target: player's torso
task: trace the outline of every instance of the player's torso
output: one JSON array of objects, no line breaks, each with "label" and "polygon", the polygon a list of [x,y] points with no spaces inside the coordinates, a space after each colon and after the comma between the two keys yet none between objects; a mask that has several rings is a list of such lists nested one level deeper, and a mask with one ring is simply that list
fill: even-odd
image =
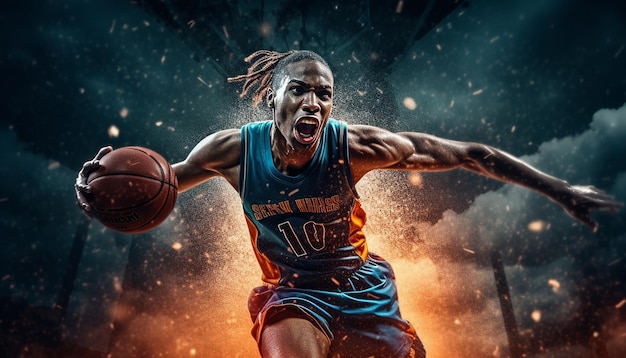
[{"label": "player's torso", "polygon": [[272,122],[266,122],[251,124],[242,130],[242,161],[240,166],[241,178],[239,184],[245,213],[251,233],[252,242],[263,271],[265,280],[275,284],[306,286],[313,281],[319,287],[319,280],[329,280],[343,273],[350,273],[360,266],[368,252],[361,231],[365,216],[359,205],[347,167],[345,139],[345,124],[331,120],[328,124],[314,158],[305,170],[297,176],[288,176],[281,173],[274,166],[269,144],[269,130]]}]

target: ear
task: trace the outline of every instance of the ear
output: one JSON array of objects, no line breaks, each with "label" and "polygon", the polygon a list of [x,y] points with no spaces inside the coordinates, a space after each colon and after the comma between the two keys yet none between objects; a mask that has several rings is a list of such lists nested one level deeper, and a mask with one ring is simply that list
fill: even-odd
[{"label": "ear", "polygon": [[267,92],[266,96],[266,100],[268,107],[273,109],[274,107],[274,93],[272,89],[269,89]]}]

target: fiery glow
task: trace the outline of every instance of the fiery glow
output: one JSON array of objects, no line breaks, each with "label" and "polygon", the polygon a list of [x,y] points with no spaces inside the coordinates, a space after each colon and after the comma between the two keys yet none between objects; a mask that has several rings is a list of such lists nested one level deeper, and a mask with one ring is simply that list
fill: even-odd
[{"label": "fiery glow", "polygon": [[[237,193],[219,181],[209,181],[203,191],[212,195],[192,195],[180,197],[190,212],[200,212],[204,215],[186,216],[187,224],[203,239],[213,239],[216,244],[187,256],[195,250],[192,244],[188,250],[177,250],[175,254],[185,258],[180,266],[196,263],[208,266],[199,277],[185,275],[188,269],[160,277],[161,285],[154,285],[170,306],[160,314],[138,315],[127,325],[128,336],[124,340],[128,346],[116,348],[111,354],[129,352],[137,347],[178,357],[200,356],[241,357],[260,357],[255,340],[249,335],[253,324],[246,307],[250,289],[260,285],[260,271],[248,239],[248,233]],[[403,317],[412,323],[427,349],[429,358],[459,357],[476,355],[490,356],[507,344],[491,270],[481,270],[445,258],[458,253],[439,247],[449,233],[428,231],[427,224],[412,222],[410,210],[397,210],[397,205],[406,194],[406,187],[389,185],[389,178],[373,174],[361,180],[357,189],[361,195],[362,204],[369,215],[365,229],[371,251],[381,255],[392,264],[396,277],[400,306]],[[167,244],[181,249],[185,238],[181,238]],[[405,234],[409,226],[414,227],[419,234]],[[129,312],[121,307],[117,315],[125,315]],[[476,251],[472,248],[459,250],[465,253]],[[406,186],[414,185],[407,176]],[[477,255],[463,255],[474,260]],[[423,230],[428,237],[422,240]],[[161,337],[172,337],[168,341]]]}]

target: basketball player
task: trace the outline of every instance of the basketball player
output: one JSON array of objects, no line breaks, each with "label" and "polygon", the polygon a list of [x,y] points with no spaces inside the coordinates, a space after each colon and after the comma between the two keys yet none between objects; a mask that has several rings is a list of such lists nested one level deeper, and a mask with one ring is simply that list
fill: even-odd
[{"label": "basketball player", "polygon": [[[197,144],[185,160],[174,165],[181,192],[214,177],[224,177],[241,196],[254,251],[262,270],[263,285],[252,290],[248,305],[254,324],[252,332],[263,357],[425,357],[425,351],[412,325],[401,317],[392,268],[384,259],[369,251],[362,229],[365,222],[365,214],[360,205],[355,185],[368,172],[378,169],[433,171],[461,168],[495,179],[524,186],[541,193],[560,205],[572,216],[596,230],[598,225],[589,214],[596,210],[616,211],[622,205],[593,186],[575,186],[539,171],[506,153],[487,145],[454,141],[414,132],[398,133],[367,125],[349,125],[331,118],[334,94],[333,73],[323,58],[310,51],[275,52],[259,50],[245,60],[253,63],[246,74],[229,80],[244,81],[242,97],[254,88],[253,103],[266,102],[272,112],[272,120],[247,124],[240,129],[226,129],[210,135]],[[98,167],[98,160],[112,148],[102,148],[93,161],[86,162],[77,179],[78,200],[84,211],[89,214],[87,174]]]}]

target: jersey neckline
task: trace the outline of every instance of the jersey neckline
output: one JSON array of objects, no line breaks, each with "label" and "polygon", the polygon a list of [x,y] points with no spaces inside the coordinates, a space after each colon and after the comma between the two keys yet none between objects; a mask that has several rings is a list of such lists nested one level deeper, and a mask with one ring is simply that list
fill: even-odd
[{"label": "jersey neckline", "polygon": [[298,175],[291,175],[285,174],[278,170],[274,162],[271,150],[271,128],[273,124],[273,120],[267,122],[263,137],[263,146],[262,159],[268,163],[267,167],[270,173],[275,179],[291,183],[301,182],[302,181],[309,177],[310,172],[319,166],[322,152],[327,142],[327,137],[329,128],[329,124],[332,119],[329,119],[324,128],[321,135],[320,140],[313,157],[303,170]]}]

